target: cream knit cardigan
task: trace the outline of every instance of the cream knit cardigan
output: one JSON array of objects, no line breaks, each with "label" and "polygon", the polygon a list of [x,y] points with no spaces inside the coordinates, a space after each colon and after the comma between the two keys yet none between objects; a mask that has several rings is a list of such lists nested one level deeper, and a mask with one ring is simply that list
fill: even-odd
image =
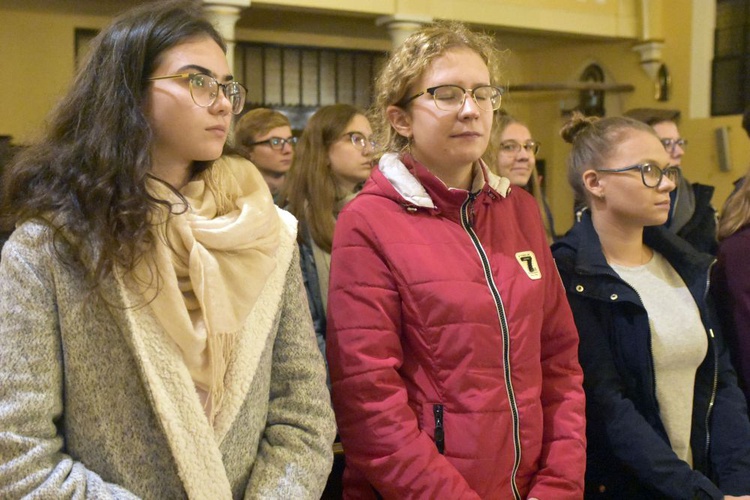
[{"label": "cream knit cardigan", "polygon": [[152,498],[228,499],[233,498],[319,498],[331,466],[334,423],[326,386],[324,365],[316,344],[300,275],[295,239],[296,220],[281,210],[282,227],[277,266],[243,328],[237,352],[228,368],[226,400],[213,428],[208,423],[196,395],[192,379],[177,351],[148,307],[131,307],[140,302],[114,279],[102,283],[98,294],[87,295],[82,266],[65,267],[51,249],[52,228],[43,222],[28,222],[19,227],[5,246],[0,265],[0,498]]}]

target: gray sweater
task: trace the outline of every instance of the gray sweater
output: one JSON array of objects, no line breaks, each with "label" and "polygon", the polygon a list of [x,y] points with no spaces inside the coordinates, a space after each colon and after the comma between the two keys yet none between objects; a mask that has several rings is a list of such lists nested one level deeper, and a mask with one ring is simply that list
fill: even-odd
[{"label": "gray sweater", "polygon": [[[139,308],[139,298],[113,278],[104,281],[92,294],[84,283],[84,264],[63,265],[51,247],[53,228],[41,222],[28,222],[19,227],[5,246],[0,265],[0,498],[16,498],[29,495],[35,498],[184,498],[207,499],[250,498],[319,498],[332,464],[331,445],[335,432],[322,357],[318,351],[300,277],[293,218],[282,212],[283,225],[277,265],[238,339],[237,348],[227,370],[225,399],[213,429],[208,423],[180,353],[166,335],[148,306]],[[57,241],[59,251],[70,252],[63,241]]]}]

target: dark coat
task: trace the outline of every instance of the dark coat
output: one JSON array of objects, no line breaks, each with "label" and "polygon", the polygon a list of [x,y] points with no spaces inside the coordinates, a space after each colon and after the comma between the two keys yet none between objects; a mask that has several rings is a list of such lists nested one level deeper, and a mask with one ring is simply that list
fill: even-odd
[{"label": "dark coat", "polygon": [[648,315],[636,291],[620,278],[607,263],[589,213],[563,238],[552,246],[580,335],[579,357],[584,373],[587,408],[587,442],[586,498],[652,499],[675,498],[722,498],[724,494],[750,494],[750,423],[747,418],[745,402],[716,323],[713,305],[706,299],[712,257],[700,253],[662,227],[645,228],[645,243],[663,255],[682,277],[698,306],[708,338],[708,354],[696,372],[691,442],[694,469],[674,455],[661,419],[655,391]]},{"label": "dark coat", "polygon": [[[688,242],[697,250],[715,255],[718,247],[716,236],[717,224],[717,216],[715,208],[711,205],[711,201],[715,187],[696,183],[686,185],[685,189],[693,189],[694,204],[691,208],[693,211],[688,221],[681,227],[676,230],[676,234]],[[679,202],[672,198],[673,210],[679,210],[678,206]]]},{"label": "dark coat", "polygon": [[747,265],[747,256],[750,249],[750,226],[746,226],[722,241],[719,250],[717,263],[713,270],[713,278],[711,290],[721,314],[720,315],[731,351],[734,364],[738,372],[741,386],[750,401],[750,269]]}]

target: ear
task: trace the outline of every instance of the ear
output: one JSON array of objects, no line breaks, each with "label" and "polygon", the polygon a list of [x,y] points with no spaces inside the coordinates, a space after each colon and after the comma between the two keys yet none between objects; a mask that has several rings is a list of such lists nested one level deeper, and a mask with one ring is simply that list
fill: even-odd
[{"label": "ear", "polygon": [[389,105],[386,110],[386,114],[391,124],[398,134],[407,138],[411,138],[413,134],[412,131],[412,127],[411,118],[407,111],[400,107],[395,105]]},{"label": "ear", "polygon": [[602,199],[604,196],[604,186],[601,182],[601,179],[595,170],[591,169],[585,171],[582,175],[582,179],[584,187],[591,196],[596,199]]}]

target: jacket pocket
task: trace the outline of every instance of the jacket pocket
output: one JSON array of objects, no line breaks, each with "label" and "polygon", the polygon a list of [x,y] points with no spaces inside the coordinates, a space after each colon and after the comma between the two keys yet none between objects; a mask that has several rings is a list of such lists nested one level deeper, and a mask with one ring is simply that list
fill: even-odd
[{"label": "jacket pocket", "polygon": [[437,449],[440,454],[444,454],[445,441],[444,420],[444,409],[442,404],[434,404],[433,407],[434,425],[435,423],[434,432],[434,439]]}]

